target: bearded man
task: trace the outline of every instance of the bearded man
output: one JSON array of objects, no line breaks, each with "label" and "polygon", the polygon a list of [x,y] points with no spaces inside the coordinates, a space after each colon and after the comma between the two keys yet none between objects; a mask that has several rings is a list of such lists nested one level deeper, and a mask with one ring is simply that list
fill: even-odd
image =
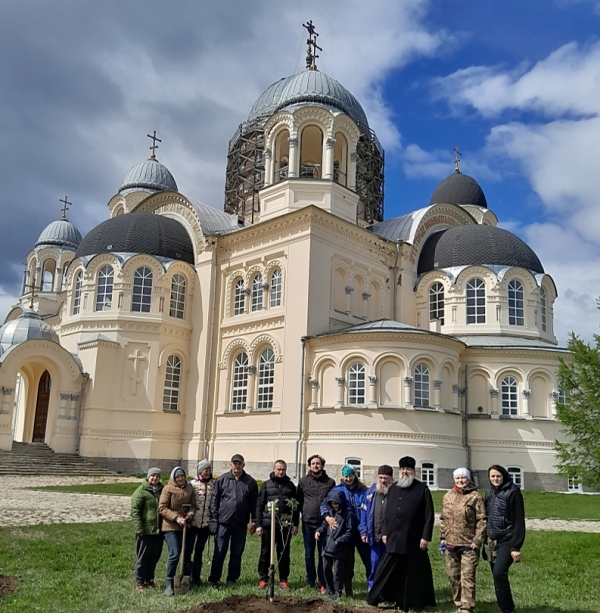
[{"label": "bearded man", "polygon": [[393,480],[393,468],[388,465],[381,465],[378,470],[377,481],[367,491],[365,499],[366,512],[362,514],[359,530],[362,541],[369,545],[370,551],[371,570],[367,578],[369,591],[372,588],[375,574],[378,565],[387,550],[382,538],[383,523],[388,492]]},{"label": "bearded man", "polygon": [[400,477],[397,483],[390,486],[387,496],[382,529],[382,540],[386,546],[386,553],[378,566],[373,585],[367,596],[367,602],[375,606],[382,600],[393,602],[400,611],[421,611],[426,607],[436,605],[432,571],[427,549],[432,537],[434,522],[434,511],[431,493],[427,486],[415,478],[415,459],[408,456],[399,459]]}]

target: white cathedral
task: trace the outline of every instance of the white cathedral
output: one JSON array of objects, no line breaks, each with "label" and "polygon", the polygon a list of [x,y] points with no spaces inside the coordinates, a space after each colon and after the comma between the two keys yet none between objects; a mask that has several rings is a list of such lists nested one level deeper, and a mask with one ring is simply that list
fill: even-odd
[{"label": "white cathedral", "polygon": [[247,472],[264,479],[276,458],[287,459],[291,476],[302,476],[307,456],[320,453],[334,477],[344,463],[353,464],[371,482],[378,465],[414,455],[422,479],[432,487],[449,487],[453,468],[468,464],[483,480],[491,463],[505,464],[523,489],[567,491],[578,486],[556,475],[554,441],[562,436],[555,409],[561,395],[556,375],[560,350],[553,332],[553,307],[558,291],[533,250],[514,234],[500,228],[479,184],[456,168],[417,209],[387,221],[383,214],[384,153],[358,100],[338,82],[317,69],[310,51],[306,70],[272,84],[258,99],[228,145],[224,212],[179,193],[173,174],[153,156],[133,167],[108,203],[108,219],[83,236],[64,216],[46,227],[28,255],[22,296],[0,329],[0,449],[11,449],[13,441],[44,442],[57,452],[75,453],[114,470],[139,473],[156,464],[167,470],[180,463],[192,470],[200,458],[212,459],[216,473],[225,470],[232,453],[244,454]]}]

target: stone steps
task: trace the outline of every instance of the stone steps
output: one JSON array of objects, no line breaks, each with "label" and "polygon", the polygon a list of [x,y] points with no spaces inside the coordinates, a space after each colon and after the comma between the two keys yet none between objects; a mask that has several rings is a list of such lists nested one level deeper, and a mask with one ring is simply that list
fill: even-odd
[{"label": "stone steps", "polygon": [[24,443],[14,442],[11,451],[0,451],[0,475],[34,475],[77,476],[116,476],[113,472],[96,465],[75,454],[56,453],[44,443]]}]

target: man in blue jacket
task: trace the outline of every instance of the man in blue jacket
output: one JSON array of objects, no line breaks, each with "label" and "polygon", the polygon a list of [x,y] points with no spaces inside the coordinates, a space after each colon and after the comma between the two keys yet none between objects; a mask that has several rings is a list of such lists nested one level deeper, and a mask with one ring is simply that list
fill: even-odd
[{"label": "man in blue jacket", "polygon": [[393,481],[393,468],[388,465],[383,465],[378,468],[377,482],[368,489],[365,497],[366,511],[362,516],[363,520],[359,527],[361,540],[369,545],[370,551],[371,573],[367,576],[368,590],[372,587],[376,570],[380,560],[386,552],[386,547],[382,540],[382,529],[388,490]]},{"label": "man in blue jacket", "polygon": [[[246,541],[246,527],[255,514],[258,494],[258,489],[256,481],[244,471],[244,457],[236,453],[231,459],[230,466],[231,470],[218,478],[215,483],[211,502],[209,527],[211,534],[216,534],[215,547],[210,575],[208,581],[209,585],[215,587],[220,580],[226,555],[231,541],[231,548],[227,579],[227,588],[234,587],[241,573],[241,563]],[[253,535],[257,528],[253,520],[249,531]]]}]

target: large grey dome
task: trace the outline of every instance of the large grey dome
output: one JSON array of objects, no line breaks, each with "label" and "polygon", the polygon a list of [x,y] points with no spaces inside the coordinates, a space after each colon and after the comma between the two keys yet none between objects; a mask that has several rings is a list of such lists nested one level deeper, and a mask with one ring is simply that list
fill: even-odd
[{"label": "large grey dome", "polygon": [[0,356],[12,347],[29,340],[47,340],[59,343],[58,336],[52,327],[41,319],[39,315],[33,310],[25,310],[19,317],[4,324],[0,329]]},{"label": "large grey dome", "polygon": [[148,213],[129,213],[112,218],[100,224],[90,231],[82,241],[76,252],[76,257],[91,256],[101,253],[140,253],[179,260],[194,264],[194,252],[191,238],[182,224],[175,220],[164,216]]},{"label": "large grey dome", "polygon": [[267,88],[256,101],[251,110],[248,117],[248,121],[260,118],[267,118],[274,114],[281,97],[281,93],[289,81],[292,77],[285,77],[274,83]]},{"label": "large grey dome", "polygon": [[55,247],[73,251],[77,249],[82,239],[80,232],[75,226],[65,219],[62,219],[51,222],[41,233],[35,245],[35,248],[50,247]]},{"label": "large grey dome", "polygon": [[140,190],[148,191],[153,193],[159,191],[178,191],[177,185],[174,178],[168,169],[155,158],[150,158],[133,167],[128,173],[119,189],[119,193],[125,195],[133,191]]},{"label": "large grey dome", "polygon": [[486,225],[474,224],[455,227],[432,234],[425,243],[420,254],[418,265],[418,275],[423,274],[432,270],[471,265],[486,265],[519,266],[536,273],[544,273],[543,267],[539,259],[532,249],[518,237],[504,229]]},{"label": "large grey dome", "polygon": [[484,194],[480,186],[474,179],[469,176],[459,172],[455,172],[440,183],[435,190],[430,201],[431,205],[439,203],[450,203],[460,205],[472,205],[487,208],[487,202]]}]

